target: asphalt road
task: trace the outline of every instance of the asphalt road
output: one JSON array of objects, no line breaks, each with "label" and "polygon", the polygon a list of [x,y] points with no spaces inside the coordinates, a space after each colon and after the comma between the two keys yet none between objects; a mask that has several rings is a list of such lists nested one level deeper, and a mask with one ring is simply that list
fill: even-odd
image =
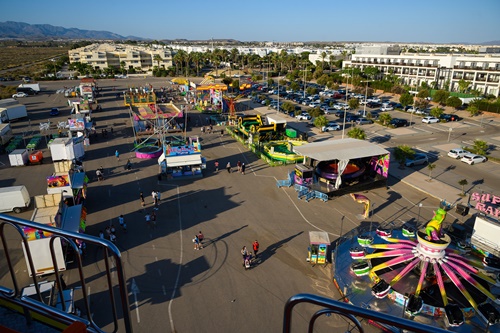
[{"label": "asphalt road", "polygon": [[[281,331],[284,305],[288,298],[298,293],[311,293],[338,299],[338,295],[331,281],[331,267],[313,267],[307,263],[308,230],[323,230],[329,233],[331,242],[361,224],[399,225],[407,221],[422,223],[429,220],[439,203],[434,199],[418,192],[393,178],[389,178],[389,187],[365,192],[372,202],[372,216],[367,222],[358,219],[363,207],[347,196],[337,198],[326,203],[316,200],[307,203],[299,200],[293,188],[276,188],[276,179],[285,179],[292,166],[271,168],[230,137],[207,134],[202,136],[203,156],[207,157],[207,167],[203,178],[178,181],[158,181],[156,161],[136,160],[132,152],[133,142],[127,109],[116,98],[112,87],[126,88],[151,83],[156,88],[167,85],[165,79],[138,78],[122,80],[99,80],[103,96],[99,99],[104,111],[94,114],[98,130],[113,127],[114,135],[91,142],[84,164],[89,176],[93,179],[97,168],[102,165],[105,170],[105,181],[89,183],[87,206],[87,233],[95,236],[111,222],[118,226],[117,217],[123,213],[128,225],[128,233],[118,232],[117,244],[122,252],[130,296],[134,332],[274,332]],[[84,263],[92,309],[91,317],[108,331],[112,329],[105,287],[104,266],[100,253],[89,247]],[[32,195],[45,194],[45,177],[53,173],[49,155],[45,147],[46,164],[41,165],[10,168],[5,155],[0,156],[0,186],[25,184]],[[50,107],[59,107],[63,113],[50,121],[62,120],[69,115],[69,107],[65,107],[67,98],[54,92],[64,86],[71,86],[75,81],[42,82],[43,93],[26,99],[33,132],[37,132],[39,121],[46,121]],[[144,191],[149,212],[152,208],[151,190],[161,190],[162,200],[158,214],[158,225],[155,231],[146,227],[139,203],[139,192]],[[240,251],[245,244],[248,248],[256,238],[261,243],[260,258],[251,270],[243,269]],[[294,313],[293,330],[305,330],[315,307],[299,306]],[[317,331],[334,330],[345,331],[348,327],[341,318],[334,316],[317,320]],[[224,171],[214,172],[213,163],[216,158],[223,167],[229,160],[234,167],[239,159],[247,164],[246,175]],[[206,238],[203,250],[195,251],[191,240],[201,230]],[[71,268],[65,274],[68,286],[77,282],[77,271]],[[16,132],[29,132],[27,120],[13,125]],[[26,266],[20,254],[17,274],[26,277]],[[123,166],[129,157],[134,165],[131,171],[125,171]],[[187,135],[201,135],[199,128],[190,127]],[[445,223],[451,223],[460,218],[451,212]],[[121,153],[120,162],[113,155],[117,148]],[[192,122],[202,115],[191,113]],[[32,212],[24,212],[20,217],[29,218]],[[2,283],[9,279],[2,271]]]}]

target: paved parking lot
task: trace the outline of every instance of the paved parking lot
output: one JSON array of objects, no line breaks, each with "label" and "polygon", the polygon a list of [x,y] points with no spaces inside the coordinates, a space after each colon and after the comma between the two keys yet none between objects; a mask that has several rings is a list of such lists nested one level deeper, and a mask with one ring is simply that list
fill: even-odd
[{"label": "paved parking lot", "polygon": [[[331,281],[331,267],[313,267],[306,262],[309,230],[323,230],[329,233],[331,241],[360,225],[370,222],[397,225],[405,222],[430,219],[439,201],[421,193],[393,178],[389,179],[389,187],[363,193],[373,202],[371,218],[366,221],[357,218],[363,207],[347,196],[337,198],[326,203],[316,200],[307,203],[299,200],[293,188],[276,188],[276,180],[285,179],[292,166],[271,168],[232,138],[213,134],[202,135],[198,127],[190,127],[187,135],[201,135],[203,149],[202,154],[208,159],[203,178],[177,181],[158,180],[156,160],[136,160],[132,151],[133,141],[127,109],[115,97],[114,88],[151,83],[154,87],[167,86],[165,80],[149,79],[100,80],[103,111],[95,114],[98,130],[113,126],[114,134],[105,139],[101,136],[88,147],[84,166],[92,180],[99,165],[105,168],[104,182],[90,181],[88,193],[88,234],[96,235],[110,223],[117,224],[117,217],[123,213],[128,223],[129,233],[118,233],[117,245],[122,251],[128,285],[135,283],[137,303],[130,293],[134,332],[163,331],[182,332],[205,331],[273,332],[281,330],[283,309],[286,300],[292,295],[305,292],[338,299],[338,295]],[[45,177],[53,172],[48,151],[44,149],[46,161],[43,165],[12,168],[8,166],[5,155],[1,155],[0,186],[26,184],[32,196],[45,193]],[[109,316],[103,309],[107,302],[103,273],[104,265],[98,253],[89,248],[85,263],[85,271],[89,276],[88,287],[94,312],[89,314],[106,329],[112,328]],[[69,108],[64,106],[66,98],[53,92],[72,81],[47,83],[46,92],[26,101],[31,119],[32,132],[37,132],[37,122],[46,121],[49,107],[59,107],[62,111],[61,120],[69,115]],[[158,214],[158,227],[154,231],[146,227],[139,203],[139,192],[144,191],[148,210],[152,209],[151,190],[161,190],[162,200]],[[250,247],[255,238],[261,243],[261,255],[254,268],[247,270],[243,269],[240,251],[243,245]],[[212,163],[217,159],[223,167],[229,160],[234,167],[239,159],[247,164],[247,174],[229,173],[222,168],[217,174]],[[310,315],[318,309],[304,307],[295,312],[294,329],[306,330]],[[345,323],[336,317],[318,321],[318,330],[346,329]],[[201,230],[207,240],[203,250],[193,250],[192,237]],[[68,286],[77,281],[77,272],[70,270],[65,274]],[[14,125],[16,132],[26,131],[28,124],[27,120]],[[129,157],[134,165],[131,171],[125,171],[123,166]],[[19,274],[25,274],[25,265],[20,258]],[[199,119],[202,124],[203,115],[192,113],[192,121]],[[121,153],[120,162],[113,155],[117,148]],[[449,224],[459,217],[450,214]],[[29,218],[30,212],[25,212],[20,217]],[[418,202],[423,202],[422,210],[418,209]],[[2,274],[2,282],[8,277]]]}]

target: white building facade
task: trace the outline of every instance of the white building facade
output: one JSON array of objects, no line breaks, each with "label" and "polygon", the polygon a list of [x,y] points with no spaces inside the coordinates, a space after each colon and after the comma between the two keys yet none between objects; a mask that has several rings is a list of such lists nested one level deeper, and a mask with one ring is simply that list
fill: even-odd
[{"label": "white building facade", "polygon": [[383,76],[391,73],[399,77],[402,83],[412,86],[420,86],[422,82],[426,82],[430,87],[435,86],[439,89],[449,86],[449,91],[459,91],[458,81],[463,80],[471,82],[470,89],[478,90],[484,94],[499,97],[500,83],[500,54],[472,54],[468,55],[423,53],[419,54],[410,53],[406,54],[395,55],[379,54],[352,54],[351,60],[343,62],[343,68],[358,68],[362,70],[368,66],[376,67]]}]

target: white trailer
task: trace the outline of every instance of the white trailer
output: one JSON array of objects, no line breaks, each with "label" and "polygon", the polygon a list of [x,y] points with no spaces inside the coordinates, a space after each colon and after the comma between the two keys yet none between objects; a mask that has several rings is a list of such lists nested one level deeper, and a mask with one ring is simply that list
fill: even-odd
[{"label": "white trailer", "polygon": [[30,88],[37,92],[37,93],[40,92],[40,87],[38,83],[32,84],[24,83],[17,86],[20,88]]},{"label": "white trailer", "polygon": [[27,150],[25,149],[14,149],[9,155],[10,166],[24,166],[28,164],[29,159],[29,155]]},{"label": "white trailer", "polygon": [[17,104],[19,105],[13,105],[1,108],[0,109],[0,122],[5,123],[5,122],[9,122],[22,118],[27,117],[27,110],[25,105]]},{"label": "white trailer", "polygon": [[49,147],[51,152],[52,159],[54,162],[64,160],[70,161],[75,159],[79,160],[80,158],[84,156],[84,152],[83,139],[77,138],[56,138],[51,142]]},{"label": "white trailer", "polygon": [[0,123],[0,145],[5,145],[9,142],[12,137],[13,136],[11,127],[9,123],[3,124],[5,123]]}]

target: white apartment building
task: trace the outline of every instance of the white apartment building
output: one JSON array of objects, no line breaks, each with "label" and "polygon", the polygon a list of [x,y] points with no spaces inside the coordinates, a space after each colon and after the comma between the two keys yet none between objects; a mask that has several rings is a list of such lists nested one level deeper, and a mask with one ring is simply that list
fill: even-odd
[{"label": "white apartment building", "polygon": [[409,53],[407,54],[394,55],[382,54],[353,54],[350,61],[344,61],[343,66],[344,69],[353,67],[363,69],[368,66],[372,66],[378,68],[383,75],[391,73],[400,77],[403,84],[407,84],[411,86],[420,86],[423,81],[431,86],[435,83],[440,90],[449,84],[449,91],[458,91],[459,88],[458,83],[461,79],[472,82],[470,88],[477,90],[485,94],[492,94],[499,98],[500,82],[500,54],[439,54],[423,53],[419,54]]},{"label": "white apartment building", "polygon": [[[137,68],[146,71],[152,70],[154,66],[167,68],[172,66],[172,53],[169,49],[163,48],[152,48],[122,44],[93,44],[68,51],[70,63],[79,62],[91,65],[94,69],[116,68],[120,68],[123,61],[126,69]],[[155,56],[159,55],[161,59]]]}]

